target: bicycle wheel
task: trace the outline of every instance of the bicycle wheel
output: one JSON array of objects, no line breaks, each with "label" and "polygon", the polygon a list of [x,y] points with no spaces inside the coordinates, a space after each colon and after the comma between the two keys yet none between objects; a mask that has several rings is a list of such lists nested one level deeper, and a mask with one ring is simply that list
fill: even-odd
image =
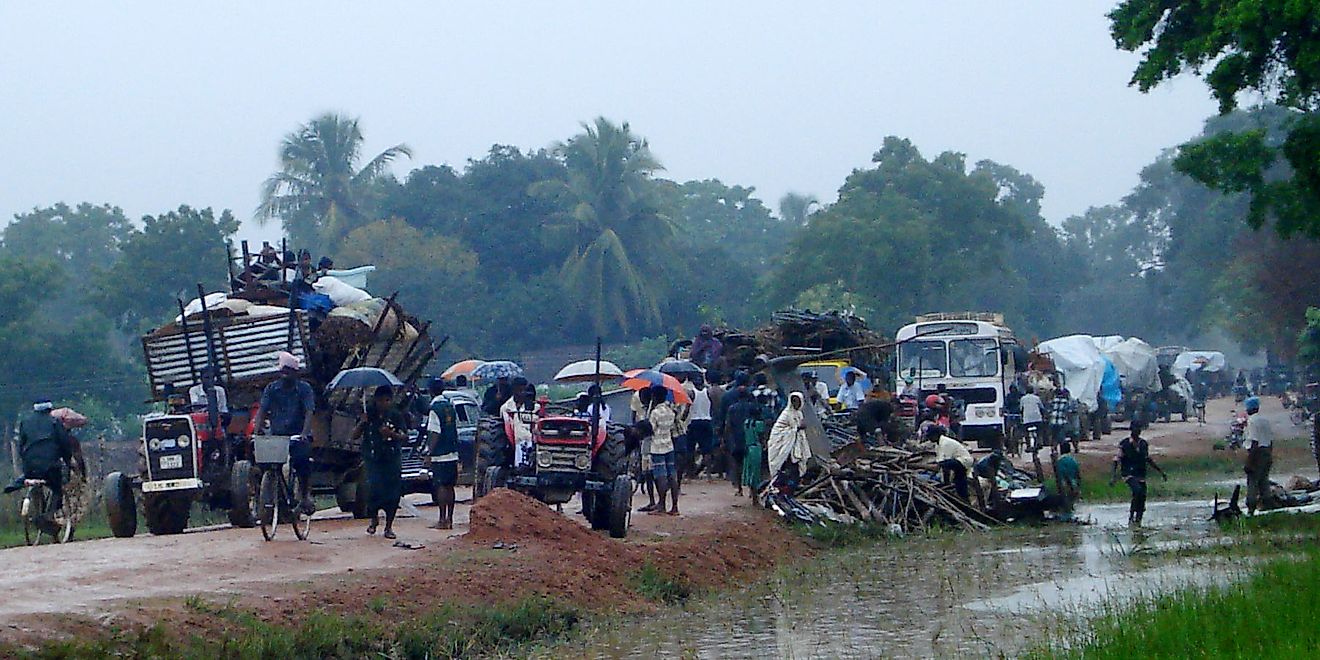
[{"label": "bicycle wheel", "polygon": [[30,487],[25,496],[22,506],[22,515],[24,527],[25,542],[32,547],[40,544],[45,534],[42,519],[46,513],[47,501],[46,493],[44,487]]},{"label": "bicycle wheel", "polygon": [[263,475],[260,482],[258,497],[258,510],[260,527],[265,540],[270,541],[275,538],[279,521],[279,514],[282,486],[282,477],[278,470],[268,469],[263,471]]},{"label": "bicycle wheel", "polygon": [[304,511],[299,494],[301,490],[301,478],[295,473],[290,480],[289,499],[291,512],[290,521],[296,536],[299,540],[308,540],[312,515]]}]

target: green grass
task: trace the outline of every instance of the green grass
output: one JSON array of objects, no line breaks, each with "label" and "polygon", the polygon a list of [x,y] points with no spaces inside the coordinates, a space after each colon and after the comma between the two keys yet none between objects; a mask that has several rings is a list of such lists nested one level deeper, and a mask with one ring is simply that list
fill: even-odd
[{"label": "green grass", "polygon": [[1037,658],[1173,658],[1198,657],[1287,658],[1315,657],[1320,650],[1320,551],[1308,548],[1301,559],[1277,559],[1257,566],[1240,581],[1216,587],[1182,589],[1128,605],[1109,603],[1090,622],[1090,631],[1076,637],[1055,639],[1050,646],[1026,655]]},{"label": "green grass", "polygon": [[640,569],[630,576],[631,587],[643,597],[656,602],[671,604],[682,602],[691,596],[692,592],[690,585],[663,572],[650,562],[645,562]]},{"label": "green grass", "polygon": [[886,527],[870,523],[850,524],[836,523],[827,521],[816,525],[792,524],[790,528],[821,546],[827,548],[843,548],[871,544],[892,538]]},{"label": "green grass", "polygon": [[81,638],[49,642],[35,650],[0,647],[4,656],[49,659],[119,657],[150,658],[280,658],[284,660],[375,657],[398,658],[454,658],[515,654],[527,645],[555,640],[575,630],[582,620],[578,610],[551,599],[535,596],[509,605],[477,606],[446,605],[423,616],[396,624],[358,616],[346,616],[320,611],[310,612],[296,627],[269,623],[246,611],[189,600],[186,606],[224,619],[233,629],[222,635],[205,638],[195,635],[181,641],[161,626],[132,630],[116,630],[95,639]]},{"label": "green grass", "polygon": [[[1224,491],[1222,487],[1213,486],[1209,482],[1242,475],[1242,454],[1220,453],[1218,454],[1162,460],[1155,459],[1169,476],[1169,481],[1164,481],[1155,470],[1150,470],[1148,477],[1148,497],[1153,500],[1160,499],[1180,499],[1210,497],[1217,491]],[[1131,493],[1121,477],[1116,483],[1110,484],[1111,471],[1101,474],[1093,473],[1083,474],[1081,501],[1095,503],[1128,501]],[[1053,489],[1052,480],[1047,480],[1047,485]],[[1225,500],[1228,493],[1223,493]]]}]

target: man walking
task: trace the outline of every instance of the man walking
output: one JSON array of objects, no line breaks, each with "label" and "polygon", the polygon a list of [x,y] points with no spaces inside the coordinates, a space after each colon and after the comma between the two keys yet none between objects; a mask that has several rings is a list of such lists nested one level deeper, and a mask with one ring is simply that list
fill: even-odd
[{"label": "man walking", "polygon": [[1115,484],[1120,474],[1128,485],[1131,493],[1129,516],[1129,524],[1139,527],[1142,523],[1147,495],[1147,466],[1152,467],[1167,481],[1167,474],[1150,458],[1148,442],[1140,436],[1142,426],[1134,420],[1131,425],[1131,432],[1129,437],[1120,442],[1118,455],[1114,460],[1110,485]]},{"label": "man walking", "polygon": [[693,392],[688,414],[688,444],[694,456],[701,455],[700,465],[687,465],[689,476],[695,477],[701,468],[709,466],[712,462],[715,447],[712,414],[712,402],[711,393],[702,375],[698,374],[692,377]]},{"label": "man walking", "polygon": [[432,528],[439,529],[452,529],[459,458],[458,453],[457,415],[453,404],[444,396],[445,386],[442,378],[432,378],[428,389],[432,397],[429,409],[427,426],[430,469],[432,476],[433,497],[439,510],[438,520]]},{"label": "man walking", "polygon": [[858,380],[858,371],[854,369],[849,369],[846,374],[845,381],[840,387],[837,395],[837,399],[840,403],[843,410],[848,411],[856,410],[866,398],[866,393],[863,385]]},{"label": "man walking", "polygon": [[1065,388],[1060,388],[1055,394],[1050,406],[1050,440],[1052,457],[1056,457],[1058,445],[1069,443],[1070,427],[1070,414],[1072,401],[1069,391]]},{"label": "man walking", "polygon": [[1260,401],[1258,397],[1253,396],[1246,399],[1244,403],[1248,417],[1245,433],[1245,445],[1248,451],[1244,470],[1247,476],[1247,493],[1246,502],[1249,514],[1254,514],[1257,509],[1270,508],[1271,497],[1269,475],[1272,465],[1272,444],[1274,437],[1272,426],[1260,413]]},{"label": "man walking", "polygon": [[1020,402],[1024,437],[1030,438],[1034,432],[1034,438],[1031,445],[1026,448],[1033,453],[1038,452],[1042,439],[1045,407],[1042,401],[1033,389],[1028,389],[1027,393],[1022,396]]}]

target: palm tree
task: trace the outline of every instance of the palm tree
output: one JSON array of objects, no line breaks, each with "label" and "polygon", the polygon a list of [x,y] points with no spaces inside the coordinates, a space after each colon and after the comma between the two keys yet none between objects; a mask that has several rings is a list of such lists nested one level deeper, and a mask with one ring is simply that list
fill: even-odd
[{"label": "palm tree", "polygon": [[674,231],[669,219],[658,210],[652,174],[663,169],[645,141],[633,135],[627,122],[617,126],[601,116],[584,126],[584,132],[555,147],[556,153],[564,159],[569,178],[559,186],[570,202],[570,209],[560,228],[569,234],[571,249],[560,270],[567,288],[575,292],[590,316],[595,332],[604,335],[615,329],[629,334],[635,320],[652,325],[660,323],[658,291],[655,275],[661,272],[672,249],[669,239]]},{"label": "palm tree", "polygon": [[369,222],[367,207],[371,187],[397,157],[411,157],[411,151],[405,144],[400,144],[385,150],[358,169],[363,139],[358,120],[327,112],[285,136],[279,151],[280,170],[269,177],[263,185],[262,200],[256,211],[256,219],[262,222],[279,217],[294,246],[325,251],[353,229]]},{"label": "palm tree", "polygon": [[782,196],[779,201],[780,218],[794,226],[805,226],[813,207],[820,207],[819,201],[815,196],[789,192]]}]

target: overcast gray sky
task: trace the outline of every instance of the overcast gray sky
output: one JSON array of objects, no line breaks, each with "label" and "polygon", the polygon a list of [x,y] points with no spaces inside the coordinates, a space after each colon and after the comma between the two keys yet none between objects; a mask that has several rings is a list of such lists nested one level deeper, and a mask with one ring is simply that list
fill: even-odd
[{"label": "overcast gray sky", "polygon": [[135,217],[187,204],[231,209],[249,220],[281,136],[318,113],[333,109],[361,117],[369,153],[405,141],[416,154],[398,173],[425,164],[462,165],[497,143],[537,148],[569,136],[596,114],[631,122],[677,180],[714,177],[755,188],[770,207],[786,190],[811,193],[828,202],[851,169],[866,166],[885,135],[908,136],[928,155],[951,149],[1009,164],[1038,178],[1046,186],[1045,214],[1052,222],[1122,197],[1136,181],[1138,171],[1164,149],[1194,135],[1214,107],[1201,81],[1187,78],[1145,96],[1126,85],[1136,57],[1113,49],[1104,15],[1114,1],[1085,1],[967,2],[472,2],[1,3],[0,15],[0,217],[61,201],[111,202]]}]

